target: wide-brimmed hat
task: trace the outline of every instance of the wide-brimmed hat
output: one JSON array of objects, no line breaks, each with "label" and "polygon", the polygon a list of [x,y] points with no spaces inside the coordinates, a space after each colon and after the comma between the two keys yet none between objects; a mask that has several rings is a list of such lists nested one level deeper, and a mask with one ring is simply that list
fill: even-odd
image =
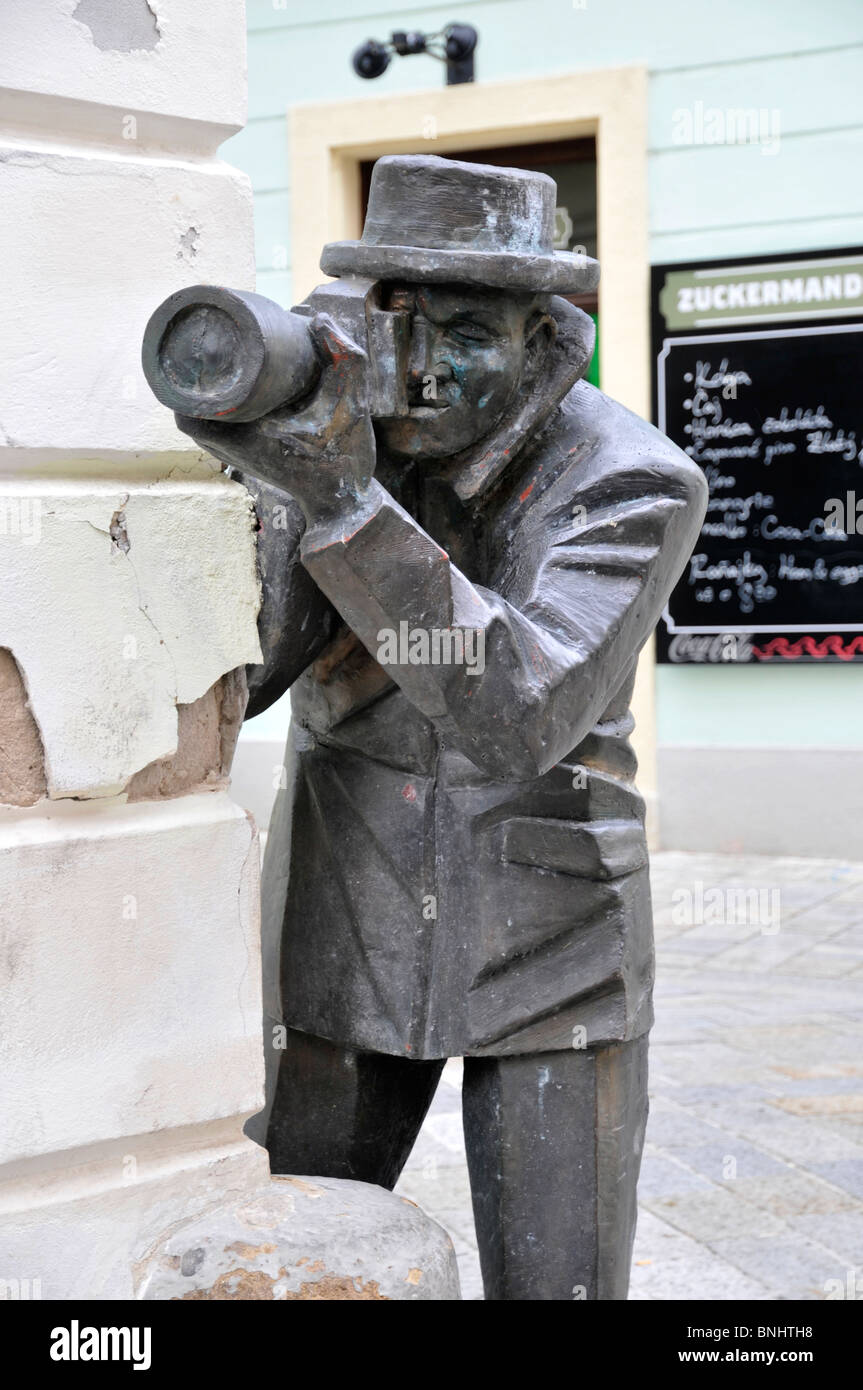
[{"label": "wide-brimmed hat", "polygon": [[599,262],[583,254],[553,250],[553,232],[557,190],[554,180],[545,174],[521,169],[473,164],[426,155],[380,157],[373,169],[367,214],[361,240],[330,243],[323,248],[320,265],[326,275],[355,275],[413,282],[449,282],[513,290],[570,294],[591,292],[599,285]]}]

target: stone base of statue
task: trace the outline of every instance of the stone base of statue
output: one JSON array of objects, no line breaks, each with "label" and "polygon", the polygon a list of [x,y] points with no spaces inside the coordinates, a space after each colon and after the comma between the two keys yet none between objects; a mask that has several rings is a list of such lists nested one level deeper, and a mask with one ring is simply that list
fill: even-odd
[{"label": "stone base of statue", "polygon": [[181,1227],[152,1256],[152,1266],[139,1294],[144,1300],[384,1301],[459,1300],[460,1292],[455,1255],[449,1235],[410,1200],[366,1183],[318,1177],[280,1176]]}]

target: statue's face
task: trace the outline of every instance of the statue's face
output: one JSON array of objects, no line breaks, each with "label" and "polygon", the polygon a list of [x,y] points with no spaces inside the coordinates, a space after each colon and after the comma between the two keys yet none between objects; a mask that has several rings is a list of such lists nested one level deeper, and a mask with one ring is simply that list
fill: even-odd
[{"label": "statue's face", "polygon": [[527,343],[537,314],[533,297],[453,285],[392,286],[386,303],[391,307],[410,310],[412,335],[408,374],[409,415],[377,423],[378,434],[389,453],[411,459],[448,457],[461,452],[493,430],[518,389],[524,373]]}]

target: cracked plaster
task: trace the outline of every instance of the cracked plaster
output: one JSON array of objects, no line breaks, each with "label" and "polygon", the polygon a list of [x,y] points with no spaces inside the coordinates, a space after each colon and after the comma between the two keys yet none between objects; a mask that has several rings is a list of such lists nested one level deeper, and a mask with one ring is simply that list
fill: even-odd
[{"label": "cracked plaster", "polygon": [[173,758],[178,748],[178,706],[198,702],[225,673],[262,659],[255,626],[259,600],[250,499],[243,488],[218,476],[209,480],[116,485],[111,483],[9,480],[0,486],[0,646],[9,650],[19,667],[43,747],[48,797],[110,797],[123,791],[134,775],[156,761]]}]

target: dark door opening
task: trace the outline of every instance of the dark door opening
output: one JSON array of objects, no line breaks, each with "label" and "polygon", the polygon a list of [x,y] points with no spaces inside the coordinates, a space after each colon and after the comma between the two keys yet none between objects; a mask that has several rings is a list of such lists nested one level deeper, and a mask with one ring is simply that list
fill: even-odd
[{"label": "dark door opening", "polygon": [[[561,250],[582,249],[588,256],[596,257],[597,248],[596,147],[592,136],[577,139],[445,152],[442,157],[501,166],[522,168],[545,173],[555,179],[558,189],[558,200],[555,223],[555,248]],[[565,297],[589,314],[598,326],[598,294],[572,295]],[[362,216],[366,213],[373,160],[360,163]],[[599,386],[598,346],[585,379]]]}]

